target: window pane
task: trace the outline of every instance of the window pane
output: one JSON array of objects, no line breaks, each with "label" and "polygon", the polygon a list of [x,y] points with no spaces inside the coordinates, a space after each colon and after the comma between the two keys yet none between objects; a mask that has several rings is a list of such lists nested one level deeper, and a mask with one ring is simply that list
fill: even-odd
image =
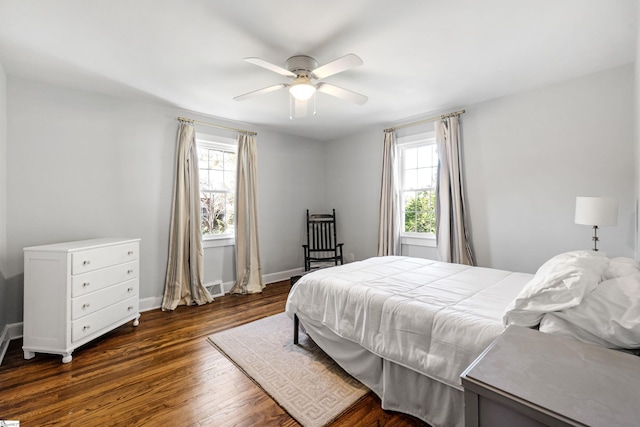
[{"label": "window pane", "polygon": [[225,171],[224,174],[224,186],[223,186],[226,191],[235,191],[235,172],[231,171]]},{"label": "window pane", "polygon": [[417,194],[416,220],[416,231],[423,233],[435,233],[435,191],[429,191],[427,192],[421,192]]},{"label": "window pane", "polygon": [[430,173],[430,170],[426,168],[421,168],[416,171],[417,179],[417,186],[414,188],[428,188],[432,186]]},{"label": "window pane", "polygon": [[226,231],[225,214],[225,195],[220,193],[214,193],[212,207],[213,205],[213,217],[211,223],[212,234],[221,234]]},{"label": "window pane", "polygon": [[229,232],[233,231],[233,228],[235,223],[234,218],[235,220],[234,205],[234,198],[232,197],[228,197],[227,200],[226,210],[227,218],[227,225],[229,228]]},{"label": "window pane", "polygon": [[431,166],[431,146],[421,146],[417,148],[417,167],[422,168]]},{"label": "window pane", "polygon": [[202,169],[208,169],[208,152],[209,150],[202,148],[198,148],[197,153],[198,151],[198,156],[199,168]]},{"label": "window pane", "polygon": [[218,150],[209,150],[209,168],[212,169],[217,169],[222,170],[224,166],[223,157],[223,152]]},{"label": "window pane", "polygon": [[404,191],[403,194],[403,200],[404,222],[405,225],[404,230],[406,232],[414,232],[416,227],[415,220],[415,201],[416,193],[412,191]]},{"label": "window pane", "polygon": [[216,190],[221,191],[225,190],[224,183],[224,172],[221,170],[211,170],[210,172],[209,170],[210,182],[211,186],[213,190]]},{"label": "window pane", "polygon": [[203,235],[211,234],[211,223],[213,208],[212,210],[212,205],[211,194],[207,192],[200,192],[201,212],[201,231]]},{"label": "window pane", "polygon": [[201,190],[210,190],[211,188],[209,181],[209,173],[208,169],[200,169],[199,172],[199,178],[200,186]]},{"label": "window pane", "polygon": [[236,153],[230,152],[225,152],[224,157],[224,169],[228,171],[235,171],[236,167]]},{"label": "window pane", "polygon": [[410,203],[414,200],[416,196],[416,192],[412,191],[405,191],[402,193],[403,199],[403,206],[404,210],[408,210],[408,207]]},{"label": "window pane", "polygon": [[408,189],[413,189],[418,188],[418,179],[417,170],[415,169],[409,169],[404,171],[404,173],[403,188]]},{"label": "window pane", "polygon": [[404,164],[404,168],[407,169],[414,169],[418,167],[417,151],[418,149],[414,147],[415,148],[407,148],[403,150]]}]

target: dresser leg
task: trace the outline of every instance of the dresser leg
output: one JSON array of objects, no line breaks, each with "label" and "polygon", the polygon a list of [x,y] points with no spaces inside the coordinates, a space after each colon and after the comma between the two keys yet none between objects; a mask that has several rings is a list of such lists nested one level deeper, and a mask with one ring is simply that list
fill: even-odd
[{"label": "dresser leg", "polygon": [[139,325],[139,316],[135,318],[133,322],[133,326],[136,327]]},{"label": "dresser leg", "polygon": [[66,363],[64,364],[71,362],[72,358],[72,357],[71,353],[66,353],[68,354],[64,354],[62,358],[62,363]]},{"label": "dresser leg", "polygon": [[24,353],[24,359],[31,359],[35,357],[35,352],[25,350]]}]

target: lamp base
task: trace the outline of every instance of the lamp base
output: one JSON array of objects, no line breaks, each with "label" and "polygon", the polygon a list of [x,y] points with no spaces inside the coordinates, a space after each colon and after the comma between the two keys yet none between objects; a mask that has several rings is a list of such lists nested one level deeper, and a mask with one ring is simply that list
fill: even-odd
[{"label": "lamp base", "polygon": [[593,243],[593,251],[598,251],[597,245],[599,240],[597,233],[598,229],[598,227],[599,226],[595,225],[593,227],[593,239],[592,237]]}]

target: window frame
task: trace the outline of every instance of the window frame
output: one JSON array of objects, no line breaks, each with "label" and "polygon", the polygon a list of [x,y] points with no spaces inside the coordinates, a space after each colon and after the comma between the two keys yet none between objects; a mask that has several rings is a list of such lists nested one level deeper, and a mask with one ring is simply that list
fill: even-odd
[{"label": "window frame", "polygon": [[[196,148],[205,148],[224,151],[234,151],[237,155],[237,140],[233,138],[218,136],[196,132]],[[235,246],[235,230],[231,230],[231,232],[217,235],[205,235],[201,234],[203,244],[203,248],[230,246]],[[235,194],[235,188],[233,192]]]},{"label": "window frame", "polygon": [[[436,145],[435,135],[435,131],[427,131],[416,134],[404,136],[397,138],[397,150],[399,171],[398,178],[400,183],[399,188],[401,221],[402,221],[400,234],[401,244],[418,246],[437,247],[436,240],[436,235],[433,233],[409,232],[404,231],[405,227],[404,202],[403,193],[405,190],[404,182],[405,170],[405,157],[403,153],[405,149],[428,145]],[[432,191],[436,192],[437,183],[432,187]],[[435,167],[439,167],[437,160]]]}]

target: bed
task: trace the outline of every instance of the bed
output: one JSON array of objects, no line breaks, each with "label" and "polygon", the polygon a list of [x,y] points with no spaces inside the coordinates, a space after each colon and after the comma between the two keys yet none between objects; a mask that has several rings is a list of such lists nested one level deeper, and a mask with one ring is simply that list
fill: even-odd
[{"label": "bed", "polygon": [[[459,376],[505,328],[507,324],[535,327],[547,322],[556,327],[567,319],[560,317],[544,323],[546,313],[555,314],[572,310],[601,283],[610,261],[605,255],[586,251],[576,251],[554,257],[542,266],[535,275],[406,257],[378,257],[313,272],[305,275],[294,285],[287,300],[286,311],[289,316],[298,318],[308,335],[330,356],[347,371],[380,397],[383,408],[410,414],[434,426],[460,426],[464,425],[463,394]],[[637,283],[640,283],[640,265],[625,264],[625,274],[637,269]]]}]

